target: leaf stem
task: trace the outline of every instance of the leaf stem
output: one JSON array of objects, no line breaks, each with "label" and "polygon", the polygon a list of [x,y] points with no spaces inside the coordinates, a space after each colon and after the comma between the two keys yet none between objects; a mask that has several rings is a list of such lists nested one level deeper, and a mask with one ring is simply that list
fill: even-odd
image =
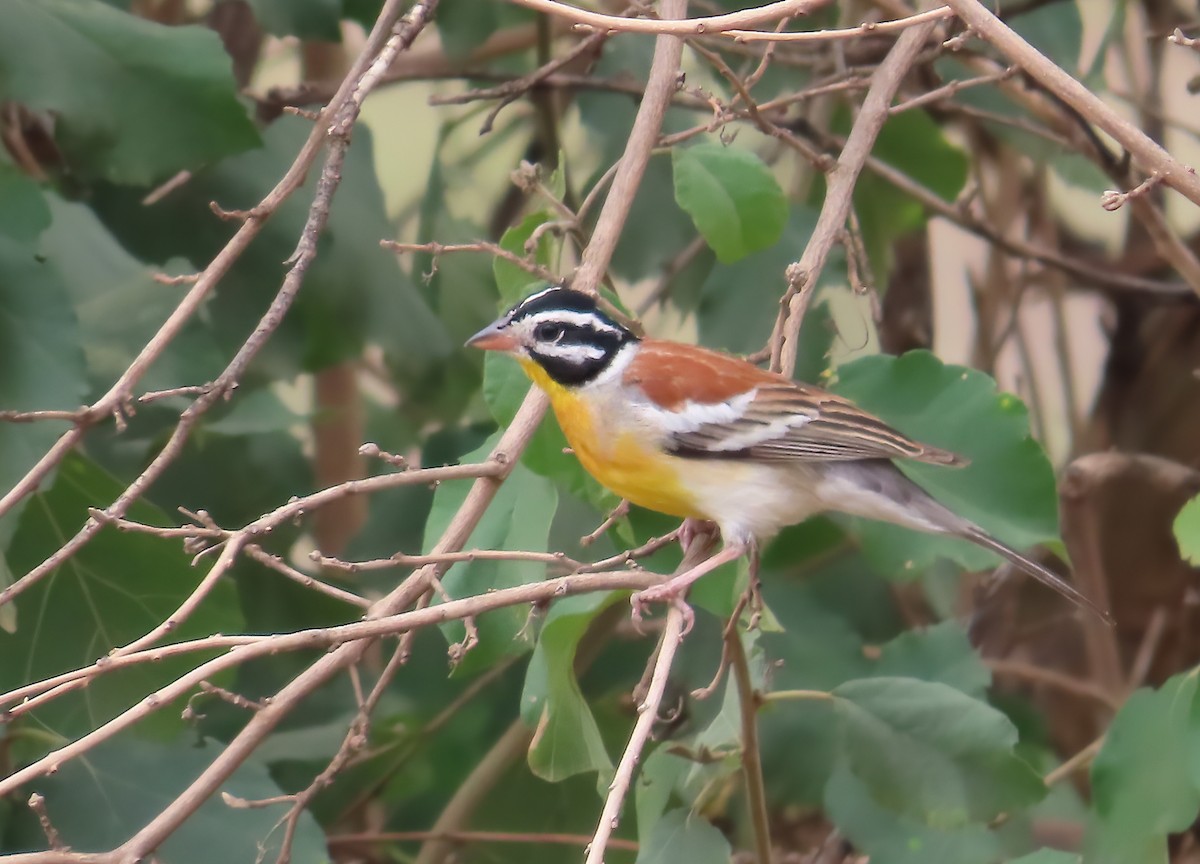
[{"label": "leaf stem", "polygon": [[762,694],[759,698],[765,702],[810,700],[819,701],[834,701],[835,697],[832,693],[827,691],[794,689],[796,690],[783,690]]}]

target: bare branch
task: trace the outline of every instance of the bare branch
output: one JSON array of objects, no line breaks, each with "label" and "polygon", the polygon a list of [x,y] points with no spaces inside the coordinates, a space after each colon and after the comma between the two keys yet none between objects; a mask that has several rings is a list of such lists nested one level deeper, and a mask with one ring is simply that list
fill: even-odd
[{"label": "bare branch", "polygon": [[1050,92],[1100,127],[1130,152],[1146,173],[1161,175],[1163,183],[1181,193],[1194,203],[1200,206],[1200,180],[1194,168],[1181,164],[1163,148],[1069,74],[1047,58],[976,0],[947,0],[947,4],[978,35],[994,45],[1009,59],[1020,66]]},{"label": "bare branch", "polygon": [[719,33],[771,23],[781,18],[804,16],[829,4],[830,0],[784,0],[728,14],[690,19],[681,19],[665,15],[662,20],[632,19],[591,12],[554,0],[512,0],[516,4],[550,15],[567,19],[581,25],[604,31],[686,36]]},{"label": "bare branch", "polygon": [[867,22],[855,27],[839,29],[799,32],[771,32],[736,30],[725,31],[724,35],[733,36],[738,42],[766,42],[770,43],[823,42],[853,39],[869,36],[890,35],[911,27],[930,22],[935,22],[953,17],[953,12],[947,5],[911,15],[904,18],[882,22]]},{"label": "bare branch", "polygon": [[789,267],[787,293],[781,307],[770,346],[772,354],[771,367],[790,376],[794,370],[797,357],[800,327],[818,278],[828,255],[844,228],[852,203],[853,190],[860,172],[888,115],[888,109],[902,79],[936,25],[928,22],[906,29],[873,75],[871,86],[836,165],[828,174],[825,200],[817,224],[801,258]]},{"label": "bare branch", "polygon": [[669,608],[658,651],[653,673],[645,699],[638,706],[638,717],[609,789],[597,828],[587,849],[585,864],[602,864],[611,834],[618,825],[620,814],[633,778],[633,773],[656,723],[676,651],[682,639],[685,619],[682,604],[672,604]]}]

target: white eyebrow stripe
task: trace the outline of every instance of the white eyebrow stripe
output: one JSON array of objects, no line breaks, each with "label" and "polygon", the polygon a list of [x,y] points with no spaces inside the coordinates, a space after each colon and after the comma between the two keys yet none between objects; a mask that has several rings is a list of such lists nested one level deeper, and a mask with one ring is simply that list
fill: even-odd
[{"label": "white eyebrow stripe", "polygon": [[607,333],[620,333],[619,329],[603,321],[594,313],[563,310],[547,310],[519,318],[522,322],[529,322],[531,328],[541,323],[550,322],[590,328],[596,332]]},{"label": "white eyebrow stripe", "polygon": [[535,293],[530,295],[520,302],[520,306],[524,306],[549,294],[563,290],[560,286],[551,285]]}]

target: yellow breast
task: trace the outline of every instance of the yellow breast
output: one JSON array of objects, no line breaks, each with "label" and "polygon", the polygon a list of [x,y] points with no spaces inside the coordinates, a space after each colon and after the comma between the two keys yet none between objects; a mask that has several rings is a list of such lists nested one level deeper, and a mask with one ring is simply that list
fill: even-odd
[{"label": "yellow breast", "polygon": [[610,411],[599,417],[596,407],[588,397],[564,387],[550,377],[534,361],[522,360],[521,365],[529,376],[548,396],[560,427],[583,467],[601,484],[616,494],[640,506],[679,517],[706,518],[706,514],[699,510],[693,494],[687,489],[678,459],[656,447],[646,436],[622,424]]}]

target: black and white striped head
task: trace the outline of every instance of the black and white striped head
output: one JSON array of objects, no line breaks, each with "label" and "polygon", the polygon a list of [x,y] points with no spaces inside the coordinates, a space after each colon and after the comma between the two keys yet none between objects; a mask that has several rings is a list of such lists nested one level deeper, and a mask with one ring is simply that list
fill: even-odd
[{"label": "black and white striped head", "polygon": [[565,386],[580,386],[593,380],[605,370],[625,345],[639,341],[633,333],[600,310],[592,296],[563,287],[552,286],[531,294],[490,325],[468,340],[467,345],[483,349],[503,351],[520,359],[527,358],[538,364],[553,380]]}]

